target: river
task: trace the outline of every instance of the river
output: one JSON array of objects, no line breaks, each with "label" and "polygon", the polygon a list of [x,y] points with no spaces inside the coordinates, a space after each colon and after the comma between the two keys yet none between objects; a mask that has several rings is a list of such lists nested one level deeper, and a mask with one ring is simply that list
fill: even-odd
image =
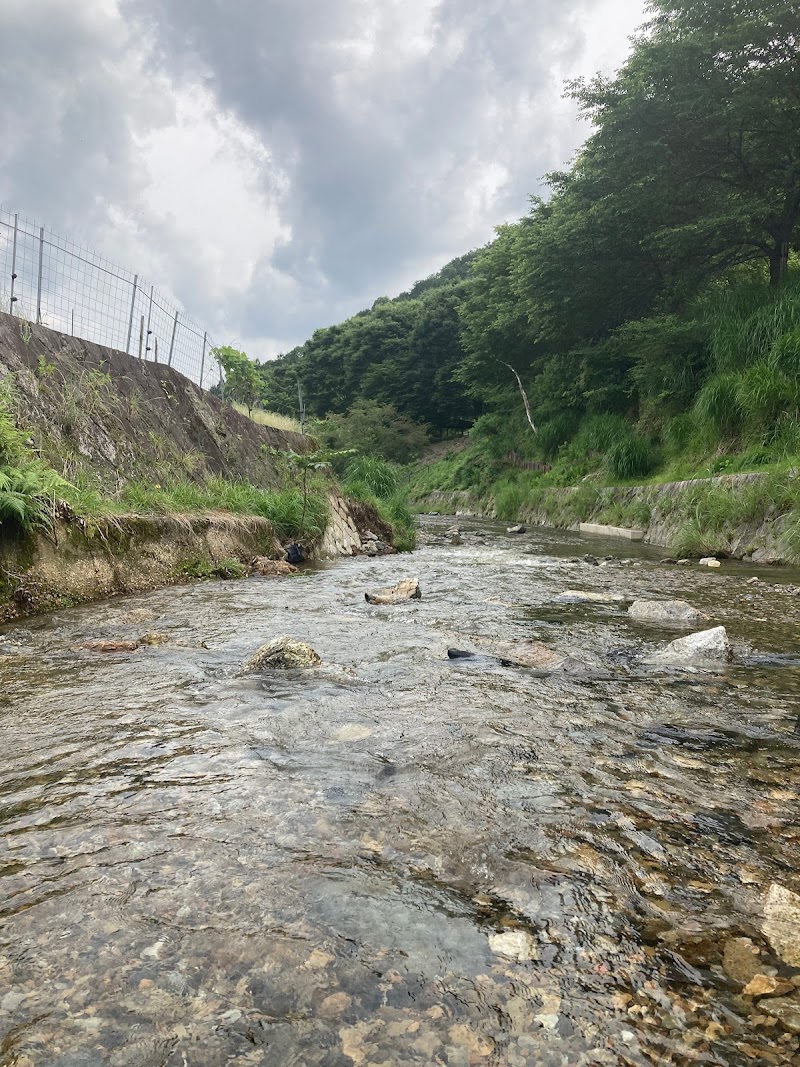
[{"label": "river", "polygon": [[[466,520],[465,544],[453,547],[438,537],[453,520],[426,519],[423,545],[413,556],[337,561],[292,578],[203,583],[71,609],[4,628],[0,641],[0,1063],[9,1067],[136,1067],[482,1065],[790,1064],[799,1062],[800,971],[777,956],[761,931],[764,895],[774,883],[800,893],[799,599],[784,588],[799,575],[726,564],[719,570],[663,565],[650,548],[539,530],[514,538],[490,523]],[[717,672],[655,669],[641,658],[681,633],[631,621],[619,604],[559,604],[557,594],[575,588],[648,597],[681,596],[727,627],[736,649],[734,664]],[[488,656],[450,661],[447,652],[533,638],[572,655],[587,669],[549,674],[504,665]],[[240,664],[261,644],[284,632],[315,646],[325,662],[316,670],[241,675]],[[419,575],[423,600],[388,607],[366,605],[363,592]],[[780,983],[783,1019],[741,989],[748,978],[739,967]],[[137,638],[147,631],[161,635],[135,652],[99,653],[86,642]]]}]

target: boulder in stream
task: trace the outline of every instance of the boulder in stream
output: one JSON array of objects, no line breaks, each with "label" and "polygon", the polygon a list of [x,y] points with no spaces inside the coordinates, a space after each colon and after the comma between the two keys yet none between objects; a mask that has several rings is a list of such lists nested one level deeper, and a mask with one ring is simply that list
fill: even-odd
[{"label": "boulder in stream", "polygon": [[637,600],[628,608],[628,614],[633,618],[641,621],[671,623],[689,623],[707,620],[708,616],[691,605],[687,602],[680,600],[653,601],[649,600]]},{"label": "boulder in stream", "polygon": [[285,576],[296,573],[297,569],[294,565],[284,560],[274,560],[267,557],[256,557],[253,561],[252,565],[254,573],[260,576],[268,577],[277,576]]},{"label": "boulder in stream", "polygon": [[717,568],[721,566],[720,561],[714,557],[706,557],[699,559],[698,563],[702,566],[706,566],[712,568]]},{"label": "boulder in stream", "polygon": [[373,593],[365,593],[365,598],[368,603],[376,605],[388,605],[410,600],[420,600],[422,596],[418,578],[402,580],[392,588]]},{"label": "boulder in stream", "polygon": [[282,636],[262,646],[251,656],[246,661],[243,668],[244,672],[271,669],[286,669],[309,668],[318,666],[322,661],[318,653],[309,645],[286,636]]},{"label": "boulder in stream", "polygon": [[785,963],[793,967],[800,967],[800,896],[785,887],[772,883],[765,898],[764,909],[765,918],[762,929],[772,947]]},{"label": "boulder in stream", "polygon": [[506,533],[513,535],[523,534],[527,532],[527,527],[521,524],[513,526],[507,528]]},{"label": "boulder in stream", "polygon": [[603,592],[572,590],[567,590],[557,596],[556,601],[559,603],[592,603],[611,604],[620,603],[630,599],[624,595],[608,592]]},{"label": "boulder in stream", "polygon": [[729,660],[731,653],[731,646],[724,626],[719,626],[710,629],[690,634],[672,642],[659,652],[649,658],[649,662],[679,666],[718,665]]}]

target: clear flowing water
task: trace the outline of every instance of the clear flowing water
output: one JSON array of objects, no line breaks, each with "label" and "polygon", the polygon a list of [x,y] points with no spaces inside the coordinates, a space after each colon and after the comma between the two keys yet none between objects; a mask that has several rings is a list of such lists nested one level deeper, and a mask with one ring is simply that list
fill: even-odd
[{"label": "clear flowing water", "polygon": [[[729,563],[717,572],[660,565],[652,551],[537,531],[515,539],[474,521],[460,546],[430,542],[411,557],[346,560],[295,578],[200,584],[69,610],[5,629],[0,642],[0,1063],[22,1067],[216,1067],[220,1065],[557,1065],[798,1063],[800,1036],[751,997],[723,966],[726,951],[750,937],[759,972],[777,977],[800,1006],[800,973],[775,956],[761,932],[762,897],[772,882],[800,892],[800,755],[797,640],[800,601],[778,585],[746,585],[752,571]],[[734,665],[719,672],[669,672],[646,666],[641,657],[679,634],[629,620],[619,605],[560,605],[554,598],[566,588],[686,598],[727,627],[738,649]],[[552,674],[505,666],[487,656],[451,662],[446,650],[531,639],[571,653],[586,669]],[[314,645],[325,661],[317,670],[242,676],[239,666],[260,644],[284,632]],[[362,594],[412,574],[420,576],[422,601],[371,608]],[[91,640],[134,639],[148,630],[164,636],[132,653],[100,653],[80,647]],[[571,558],[588,551],[617,557],[599,568]],[[773,583],[788,583],[795,575],[760,572]],[[442,532],[451,520],[429,520],[429,530]]]}]

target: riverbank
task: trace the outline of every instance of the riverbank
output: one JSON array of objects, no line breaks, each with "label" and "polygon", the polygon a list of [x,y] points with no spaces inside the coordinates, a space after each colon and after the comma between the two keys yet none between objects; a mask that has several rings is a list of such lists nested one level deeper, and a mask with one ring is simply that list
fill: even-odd
[{"label": "riverbank", "polygon": [[[236,579],[258,574],[281,573],[287,558],[286,547],[272,521],[256,515],[213,513],[130,514],[97,515],[88,520],[75,516],[59,517],[47,531],[0,536],[0,622],[124,594],[139,593],[192,580],[217,578]],[[391,530],[371,506],[330,493],[327,499],[328,514],[323,532],[302,546],[302,558],[312,560],[391,551]],[[364,540],[373,535],[387,540]]]},{"label": "riverbank", "polygon": [[283,561],[290,545],[289,560],[387,552],[413,538],[395,513],[382,519],[382,501],[342,491],[312,440],[288,429],[258,424],[165,365],[151,363],[5,315],[0,315],[0,620],[130,592],[139,592],[196,577],[239,577],[249,573],[256,559]]},{"label": "riverbank", "polygon": [[416,494],[413,499],[418,511],[454,515],[472,515],[576,531],[581,522],[642,529],[644,542],[661,547],[680,559],[714,556],[771,564],[797,564],[800,551],[800,529],[797,509],[800,489],[796,472],[784,473],[750,473],[651,485],[606,487],[587,482],[571,488],[532,487],[511,497],[507,492],[479,494],[469,490],[436,491]]}]

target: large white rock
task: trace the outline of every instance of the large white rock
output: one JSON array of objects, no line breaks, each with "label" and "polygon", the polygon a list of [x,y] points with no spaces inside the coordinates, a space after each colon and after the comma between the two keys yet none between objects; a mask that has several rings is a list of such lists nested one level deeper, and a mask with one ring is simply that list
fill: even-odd
[{"label": "large white rock", "polygon": [[710,629],[687,635],[672,642],[650,658],[650,662],[682,666],[717,665],[728,661],[731,653],[731,646],[724,626],[718,626]]},{"label": "large white rock", "polygon": [[778,955],[790,966],[800,967],[800,896],[780,885],[772,884],[765,898],[763,932]]},{"label": "large white rock", "polygon": [[705,620],[709,617],[685,601],[676,600],[652,601],[648,600],[637,600],[628,608],[628,613],[631,617],[641,621],[673,623],[687,623]]},{"label": "large white rock", "polygon": [[630,599],[621,594],[601,592],[574,590],[567,590],[556,597],[556,601],[560,603],[620,603]]},{"label": "large white rock", "polygon": [[538,959],[538,947],[536,941],[530,933],[522,930],[510,930],[505,932],[492,934],[488,938],[490,948],[494,953],[519,962]]}]

